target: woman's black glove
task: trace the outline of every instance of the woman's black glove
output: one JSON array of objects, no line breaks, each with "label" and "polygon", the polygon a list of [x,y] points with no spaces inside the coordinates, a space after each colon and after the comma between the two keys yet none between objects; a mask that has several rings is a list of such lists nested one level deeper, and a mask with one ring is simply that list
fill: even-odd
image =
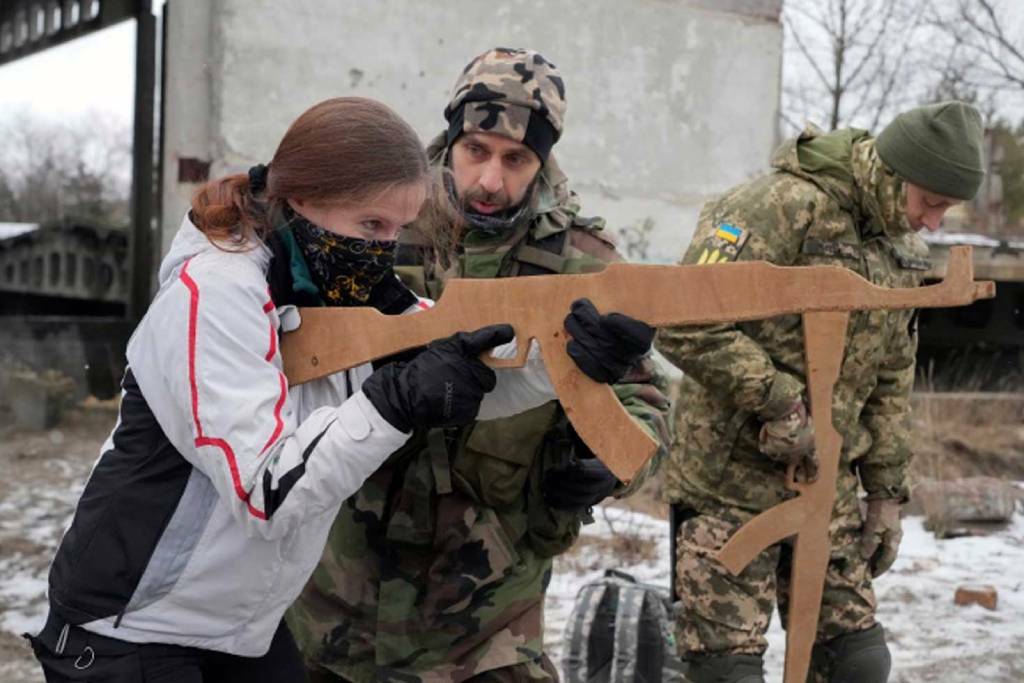
[{"label": "woman's black glove", "polygon": [[600,314],[589,299],[583,298],[573,302],[570,314],[565,318],[564,326],[572,338],[567,345],[567,352],[582,372],[595,381],[610,384],[620,380],[632,366],[649,351],[656,331],[643,322],[619,313]]},{"label": "woman's black glove", "polygon": [[511,341],[515,335],[511,325],[491,325],[472,332],[462,332],[432,343],[411,361],[388,364],[376,370],[363,384],[362,390],[384,419],[401,431],[408,432],[415,428],[447,427],[470,424],[476,419],[483,396],[496,386],[496,375],[479,359],[482,352]]},{"label": "woman's black glove", "polygon": [[601,461],[594,457],[582,459],[573,457],[568,467],[549,470],[545,473],[542,485],[542,492],[546,503],[551,507],[564,510],[582,510],[593,506],[610,495],[619,483],[618,479]]}]

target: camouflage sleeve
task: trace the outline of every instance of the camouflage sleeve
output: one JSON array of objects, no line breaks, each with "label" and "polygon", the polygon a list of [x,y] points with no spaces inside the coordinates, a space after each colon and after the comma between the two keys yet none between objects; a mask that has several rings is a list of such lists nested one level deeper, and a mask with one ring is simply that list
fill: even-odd
[{"label": "camouflage sleeve", "polygon": [[671,443],[672,438],[669,418],[670,402],[666,395],[668,381],[665,374],[649,355],[619,383],[614,386],[617,397],[629,413],[659,445],[657,451],[640,469],[628,485],[620,485],[613,494],[617,498],[630,495],[641,487],[646,480],[656,473]]},{"label": "camouflage sleeve", "polygon": [[[770,176],[706,205],[702,211],[694,237],[680,264],[686,265],[761,260],[781,265],[791,265],[795,260],[808,226],[814,219],[814,203],[801,196],[806,190],[802,181],[771,180]],[[778,416],[804,393],[804,382],[797,376],[777,370],[767,352],[734,323],[703,326],[683,326],[660,328],[656,346],[671,362],[714,394],[732,401],[737,408],[771,419]]]},{"label": "camouflage sleeve", "polygon": [[[915,375],[915,358],[917,347],[917,329],[910,329],[902,338],[891,340],[889,344],[890,352],[879,372],[876,386],[869,397],[861,414],[861,420],[874,440],[868,453],[857,461],[861,483],[870,498],[898,498],[905,502],[909,499],[909,490],[906,478],[906,472],[912,454],[910,446],[910,397]],[[916,318],[912,312],[905,312],[907,326],[898,328],[905,331]]]}]

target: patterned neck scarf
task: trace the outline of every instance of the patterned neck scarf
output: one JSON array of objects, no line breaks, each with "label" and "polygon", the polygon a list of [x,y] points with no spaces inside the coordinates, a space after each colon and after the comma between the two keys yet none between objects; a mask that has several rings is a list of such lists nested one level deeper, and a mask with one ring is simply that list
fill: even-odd
[{"label": "patterned neck scarf", "polygon": [[906,183],[878,157],[873,139],[854,144],[851,154],[851,164],[855,182],[860,200],[861,209],[868,220],[867,237],[884,233],[892,237],[913,231],[906,214]]},{"label": "patterned neck scarf", "polygon": [[330,306],[366,306],[374,286],[392,274],[398,241],[365,240],[336,234],[312,223],[289,209],[289,224],[308,266],[326,304]]}]

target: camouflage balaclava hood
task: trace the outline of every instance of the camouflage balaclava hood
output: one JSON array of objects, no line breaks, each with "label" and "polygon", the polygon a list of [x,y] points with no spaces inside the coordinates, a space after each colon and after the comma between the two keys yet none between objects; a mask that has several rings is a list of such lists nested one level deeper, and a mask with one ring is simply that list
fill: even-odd
[{"label": "camouflage balaclava hood", "polygon": [[[561,135],[566,107],[564,83],[556,67],[536,51],[523,49],[495,48],[475,57],[465,68],[456,83],[444,114],[449,125],[445,137],[446,146],[449,150],[454,142],[465,133],[487,133],[501,135],[527,146],[535,152],[543,164],[547,162],[551,149]],[[446,184],[450,199],[458,207],[471,229],[479,232],[483,239],[500,238],[516,225],[533,215],[532,203],[536,184],[536,178],[522,202],[497,214],[480,214],[465,206],[458,196],[451,176],[446,174]]]},{"label": "camouflage balaclava hood", "polygon": [[500,134],[530,147],[544,163],[561,134],[566,107],[564,83],[556,67],[536,51],[521,49],[495,48],[480,55],[469,63],[457,81],[444,114],[448,122],[447,143],[449,147],[462,134],[472,132]]}]

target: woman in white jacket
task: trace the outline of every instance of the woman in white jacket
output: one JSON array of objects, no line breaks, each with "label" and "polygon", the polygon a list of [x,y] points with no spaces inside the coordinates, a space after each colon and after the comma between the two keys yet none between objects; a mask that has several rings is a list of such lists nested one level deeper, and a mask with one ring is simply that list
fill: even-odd
[{"label": "woman in white jacket", "polygon": [[398,230],[417,216],[429,187],[427,160],[415,132],[387,107],[367,99],[339,98],[318,104],[299,117],[284,136],[270,165],[213,181],[200,190],[159,271],[160,289],[129,343],[119,419],[94,468],[52,566],[49,581],[50,612],[45,628],[31,641],[48,681],[299,681],[304,676],[295,646],[280,618],[318,562],[338,506],[419,427],[465,424],[481,414],[511,415],[551,399],[550,384],[536,361],[519,372],[501,370],[501,380],[479,360],[479,353],[512,340],[509,326],[495,326],[435,343],[411,359],[358,368],[289,390],[282,368],[278,335],[297,305],[371,305],[393,315],[429,307],[401,285],[391,269]]}]

